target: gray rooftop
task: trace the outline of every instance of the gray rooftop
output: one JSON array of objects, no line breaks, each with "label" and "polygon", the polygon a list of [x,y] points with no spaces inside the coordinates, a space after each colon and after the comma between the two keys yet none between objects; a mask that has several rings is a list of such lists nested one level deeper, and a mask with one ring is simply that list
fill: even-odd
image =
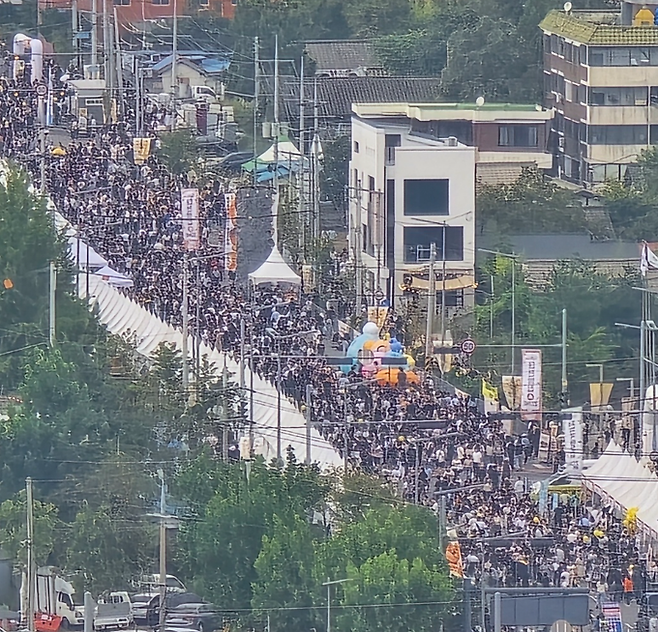
[{"label": "gray rooftop", "polygon": [[371,43],[366,40],[329,40],[310,42],[306,43],[305,49],[307,54],[316,63],[316,72],[323,72],[334,70],[352,71],[361,68],[378,68],[382,66],[378,60]]},{"label": "gray rooftop", "polygon": [[616,240],[598,241],[592,240],[588,234],[539,234],[535,235],[511,235],[501,239],[484,235],[477,246],[517,254],[526,261],[541,260],[557,261],[571,259],[579,259],[587,261],[622,261],[637,260],[639,265],[640,250],[641,245],[637,242]]}]

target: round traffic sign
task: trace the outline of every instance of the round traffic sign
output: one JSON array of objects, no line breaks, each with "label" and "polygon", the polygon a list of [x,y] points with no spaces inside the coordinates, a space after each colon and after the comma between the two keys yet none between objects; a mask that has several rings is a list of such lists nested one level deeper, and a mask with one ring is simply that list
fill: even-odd
[{"label": "round traffic sign", "polygon": [[476,348],[476,343],[471,338],[467,338],[461,342],[460,348],[463,353],[469,355],[473,354]]},{"label": "round traffic sign", "polygon": [[39,84],[36,89],[37,95],[42,97],[47,95],[48,90],[46,86],[42,84]]}]

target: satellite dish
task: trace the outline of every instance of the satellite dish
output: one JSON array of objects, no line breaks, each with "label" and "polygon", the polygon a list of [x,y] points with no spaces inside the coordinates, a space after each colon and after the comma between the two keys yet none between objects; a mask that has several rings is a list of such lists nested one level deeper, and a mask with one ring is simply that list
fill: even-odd
[{"label": "satellite dish", "polygon": [[572,6],[572,2],[568,1],[566,2],[565,2],[563,7],[565,12],[565,13],[569,13],[572,9],[573,5]]},{"label": "satellite dish", "polygon": [[485,102],[485,98],[483,96],[479,96],[478,98],[477,96],[476,103],[477,107],[481,107],[483,106]]}]

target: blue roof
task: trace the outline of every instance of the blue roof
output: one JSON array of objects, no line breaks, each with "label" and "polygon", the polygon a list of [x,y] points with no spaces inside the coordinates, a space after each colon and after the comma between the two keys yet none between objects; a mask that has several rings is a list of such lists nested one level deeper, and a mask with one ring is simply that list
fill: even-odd
[{"label": "blue roof", "polygon": [[[231,60],[229,56],[208,56],[202,52],[192,51],[184,51],[177,54],[177,60],[185,60],[199,66],[202,71],[208,74],[212,74],[222,72],[229,68]],[[171,65],[174,56],[168,55],[152,66],[152,70],[157,73]]]}]

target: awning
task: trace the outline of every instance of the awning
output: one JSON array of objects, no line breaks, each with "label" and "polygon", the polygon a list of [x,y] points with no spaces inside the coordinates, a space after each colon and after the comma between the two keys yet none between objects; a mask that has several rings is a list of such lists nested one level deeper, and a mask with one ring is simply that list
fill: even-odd
[{"label": "awning", "polygon": [[126,276],[106,266],[94,271],[94,275],[99,277],[108,284],[117,287],[133,287],[133,281]]},{"label": "awning", "polygon": [[74,263],[78,268],[95,270],[103,267],[107,265],[108,261],[99,254],[91,247],[76,237],[71,237],[68,239],[69,247],[69,252]]}]

